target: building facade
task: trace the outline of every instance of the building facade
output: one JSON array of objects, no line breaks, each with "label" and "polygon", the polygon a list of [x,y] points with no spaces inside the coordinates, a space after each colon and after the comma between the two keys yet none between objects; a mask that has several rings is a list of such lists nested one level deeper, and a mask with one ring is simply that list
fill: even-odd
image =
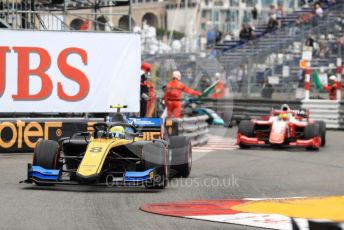
[{"label": "building facade", "polygon": [[278,0],[208,0],[192,1],[190,0],[188,6],[184,4],[180,4],[179,13],[174,12],[178,9],[177,4],[179,3],[174,3],[174,7],[170,3],[167,12],[167,25],[168,29],[174,28],[179,31],[188,31],[186,21],[194,27],[192,30],[199,34],[215,28],[225,33],[232,33],[237,34],[241,27],[241,24],[246,23],[252,23],[252,12],[253,7],[257,7],[259,19],[257,23],[263,23],[267,20],[268,14],[271,5],[282,5],[285,12],[292,11],[299,7],[299,0],[288,0],[286,1]]},{"label": "building facade", "polygon": [[[300,0],[288,0],[284,1],[280,0],[132,0],[131,15],[131,23],[129,23],[129,6],[120,6],[112,7],[113,1],[108,0],[96,1],[92,1],[80,0],[76,1],[66,0],[71,7],[63,12],[59,11],[46,11],[39,9],[41,13],[28,16],[26,20],[31,20],[36,27],[43,29],[52,29],[56,30],[68,28],[77,30],[83,28],[98,30],[128,30],[129,25],[142,27],[144,22],[153,27],[178,31],[187,34],[201,34],[215,28],[225,33],[238,33],[242,23],[250,23],[252,19],[251,11],[254,6],[258,9],[259,21],[265,21],[271,5],[275,5],[282,4],[285,11],[287,12],[297,8]],[[24,2],[30,4],[31,0],[8,0],[5,2],[11,2],[3,10],[3,20],[13,27],[23,27],[23,13],[15,14],[15,8],[22,7]],[[39,8],[45,1],[33,1]],[[89,25],[85,27],[79,26],[88,21]],[[98,2],[98,6],[91,3]],[[87,4],[92,7],[83,7]]]}]

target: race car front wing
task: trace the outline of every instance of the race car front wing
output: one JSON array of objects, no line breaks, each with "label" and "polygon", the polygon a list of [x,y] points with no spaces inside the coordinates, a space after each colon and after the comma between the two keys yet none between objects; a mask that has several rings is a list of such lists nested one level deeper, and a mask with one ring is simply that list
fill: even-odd
[{"label": "race car front wing", "polygon": [[[239,133],[237,135],[237,143],[238,145],[241,143],[248,146],[255,146],[259,147],[259,146],[263,147],[265,146],[269,146],[273,145],[273,144],[259,139],[255,137],[248,137]],[[319,137],[315,137],[310,139],[304,140],[298,140],[291,142],[290,142],[287,144],[281,144],[281,146],[288,147],[306,147],[304,148],[311,147],[315,147],[319,148],[320,144],[320,139]]]},{"label": "race car front wing", "polygon": [[135,171],[125,171],[122,178],[109,176],[105,182],[81,183],[79,181],[67,179],[63,179],[62,174],[62,170],[54,169],[46,169],[42,167],[36,165],[28,164],[27,179],[23,181],[20,181],[20,183],[25,183],[50,184],[83,185],[83,184],[91,185],[89,184],[95,185],[106,186],[110,187],[115,186],[138,186],[143,185],[146,183],[150,183],[161,182],[155,180],[161,180],[160,174],[162,169],[158,167],[146,170],[141,172]]}]

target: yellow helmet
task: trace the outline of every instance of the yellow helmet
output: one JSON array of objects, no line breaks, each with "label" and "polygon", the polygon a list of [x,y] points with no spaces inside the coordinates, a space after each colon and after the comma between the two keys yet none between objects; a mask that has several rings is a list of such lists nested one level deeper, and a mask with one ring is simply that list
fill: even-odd
[{"label": "yellow helmet", "polygon": [[288,120],[289,118],[289,114],[287,113],[281,113],[279,116],[280,119],[283,120]]},{"label": "yellow helmet", "polygon": [[111,137],[124,138],[125,134],[125,131],[123,126],[114,126],[110,128],[109,133],[113,136]]}]

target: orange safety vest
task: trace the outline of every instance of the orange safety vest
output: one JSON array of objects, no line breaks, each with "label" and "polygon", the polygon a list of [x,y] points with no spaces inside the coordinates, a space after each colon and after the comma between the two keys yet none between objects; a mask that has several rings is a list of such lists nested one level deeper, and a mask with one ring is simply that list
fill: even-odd
[{"label": "orange safety vest", "polygon": [[154,98],[155,97],[155,93],[154,84],[152,82],[148,81],[147,80],[146,85],[148,88],[148,94],[150,98]]},{"label": "orange safety vest", "polygon": [[224,88],[225,90],[224,84],[222,80],[219,80],[217,84],[214,88],[214,93],[213,91],[212,98],[215,99],[219,99],[223,98],[224,94]]},{"label": "orange safety vest", "polygon": [[340,84],[336,83],[335,83],[332,85],[323,86],[324,89],[328,91],[329,91],[329,99],[332,100],[336,100],[337,98],[337,90],[341,89],[340,88]]},{"label": "orange safety vest", "polygon": [[177,80],[178,79],[174,79],[167,83],[165,90],[164,100],[165,102],[172,101],[180,101],[182,97],[182,94],[183,92],[191,95],[197,96],[201,95],[201,93],[187,87],[182,83]]}]

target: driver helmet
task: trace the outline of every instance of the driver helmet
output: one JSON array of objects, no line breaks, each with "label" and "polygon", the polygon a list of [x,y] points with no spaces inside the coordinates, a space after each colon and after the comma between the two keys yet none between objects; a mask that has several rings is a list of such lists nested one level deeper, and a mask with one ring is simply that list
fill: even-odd
[{"label": "driver helmet", "polygon": [[110,128],[109,133],[112,138],[119,138],[124,139],[125,137],[125,131],[123,126],[114,126]]},{"label": "driver helmet", "polygon": [[288,105],[287,104],[283,104],[281,107],[281,111],[285,111],[286,112],[290,111],[290,109]]},{"label": "driver helmet", "polygon": [[289,120],[289,114],[287,112],[283,112],[279,114],[280,121],[281,120],[285,121]]}]

